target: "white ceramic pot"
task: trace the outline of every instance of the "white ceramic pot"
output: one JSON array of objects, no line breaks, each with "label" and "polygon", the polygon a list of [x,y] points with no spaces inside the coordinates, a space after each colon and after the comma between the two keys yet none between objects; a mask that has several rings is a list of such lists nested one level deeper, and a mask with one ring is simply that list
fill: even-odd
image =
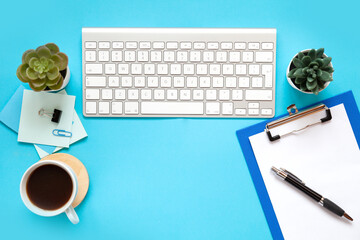
[{"label": "white ceramic pot", "polygon": [[[291,64],[294,58],[297,57],[298,53],[292,58],[292,59],[289,64],[287,68],[286,75],[287,80],[290,85],[291,86],[295,89],[303,93],[308,94],[312,94],[314,93],[310,92],[303,91],[296,86],[293,82],[288,76],[288,72],[289,74]],[[329,81],[325,83],[324,88],[319,91],[320,92],[324,90],[330,83]],[[310,51],[312,49],[306,49],[301,51],[302,53],[306,53]],[[323,56],[324,58],[328,56],[324,53]],[[332,63],[330,61],[330,66],[333,67]],[[331,77],[333,74],[334,73],[331,73]]]},{"label": "white ceramic pot", "polygon": [[68,84],[70,79],[70,71],[68,66],[66,69],[66,75],[64,79],[63,83],[60,89],[56,90],[44,90],[44,92],[55,92],[63,90]]},{"label": "white ceramic pot", "polygon": [[[58,215],[65,212],[67,216],[72,223],[75,224],[79,223],[79,219],[72,205],[75,199],[78,189],[78,181],[76,175],[72,169],[66,164],[58,161],[52,160],[44,160],[36,163],[29,167],[23,176],[20,185],[20,192],[21,198],[27,208],[34,213],[41,216],[49,217]],[[71,179],[73,187],[72,193],[69,199],[61,208],[53,210],[47,210],[43,209],[32,203],[27,193],[27,182],[32,172],[38,168],[44,165],[54,165],[59,167],[63,169],[67,172]]]}]

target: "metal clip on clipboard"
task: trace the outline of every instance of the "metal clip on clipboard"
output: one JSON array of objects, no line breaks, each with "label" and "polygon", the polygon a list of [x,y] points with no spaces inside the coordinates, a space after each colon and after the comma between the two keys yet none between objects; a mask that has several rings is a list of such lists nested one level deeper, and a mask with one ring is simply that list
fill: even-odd
[{"label": "metal clip on clipboard", "polygon": [[[299,112],[294,103],[287,108],[289,115],[289,116],[283,118],[266,124],[266,126],[265,130],[270,141],[275,141],[279,139],[284,136],[301,131],[311,126],[331,120],[332,118],[331,112],[329,108],[324,104],[319,105],[309,109]],[[304,128],[294,130],[285,134],[272,136],[270,129],[272,129],[282,125],[296,120],[301,118],[315,113],[316,113],[321,111],[325,111],[326,115],[324,118],[322,118],[318,121],[305,126]]]}]

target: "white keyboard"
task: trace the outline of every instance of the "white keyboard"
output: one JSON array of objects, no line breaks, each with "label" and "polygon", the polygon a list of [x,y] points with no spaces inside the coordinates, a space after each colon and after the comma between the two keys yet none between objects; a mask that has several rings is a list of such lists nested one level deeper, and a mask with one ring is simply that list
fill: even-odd
[{"label": "white keyboard", "polygon": [[89,117],[198,117],[235,118],[268,118],[274,116],[275,98],[276,29],[241,29],[159,28],[82,28],[83,89],[83,115]]}]

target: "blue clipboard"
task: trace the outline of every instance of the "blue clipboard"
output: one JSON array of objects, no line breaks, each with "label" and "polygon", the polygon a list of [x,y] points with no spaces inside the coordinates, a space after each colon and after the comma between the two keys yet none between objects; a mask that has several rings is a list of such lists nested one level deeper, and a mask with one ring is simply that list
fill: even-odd
[{"label": "blue clipboard", "polygon": [[[254,185],[270,230],[273,239],[284,239],[283,235],[267,191],[262,177],[253,151],[249,139],[249,137],[265,130],[265,124],[288,115],[286,114],[280,116],[257,124],[237,131],[236,134],[249,170]],[[343,103],[355,136],[358,146],[360,145],[360,115],[352,90],[330,98],[314,104],[303,109],[309,108],[322,103],[329,107],[335,106],[339,104]]]}]

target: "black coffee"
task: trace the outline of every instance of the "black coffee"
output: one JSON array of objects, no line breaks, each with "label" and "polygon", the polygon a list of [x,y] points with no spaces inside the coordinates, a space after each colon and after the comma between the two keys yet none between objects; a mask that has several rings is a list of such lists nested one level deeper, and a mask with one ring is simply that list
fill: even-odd
[{"label": "black coffee", "polygon": [[39,167],[31,173],[28,179],[26,189],[30,200],[33,204],[42,209],[49,210],[55,210],[60,208],[67,203],[71,196],[73,190],[73,186],[71,178],[67,172],[63,169],[55,165],[48,164]]}]

